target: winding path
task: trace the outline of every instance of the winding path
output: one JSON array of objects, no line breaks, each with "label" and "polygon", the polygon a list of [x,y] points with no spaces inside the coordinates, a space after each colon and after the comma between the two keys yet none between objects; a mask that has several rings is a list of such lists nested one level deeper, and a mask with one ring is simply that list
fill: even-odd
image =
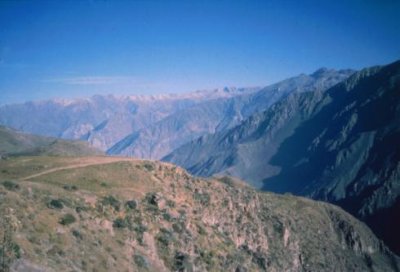
[{"label": "winding path", "polygon": [[130,158],[112,157],[98,157],[93,161],[80,163],[66,166],[52,168],[38,173],[21,178],[20,179],[21,181],[25,181],[34,178],[51,173],[63,170],[79,168],[83,168],[89,166],[107,164],[118,162],[127,161],[137,161],[137,159]]}]

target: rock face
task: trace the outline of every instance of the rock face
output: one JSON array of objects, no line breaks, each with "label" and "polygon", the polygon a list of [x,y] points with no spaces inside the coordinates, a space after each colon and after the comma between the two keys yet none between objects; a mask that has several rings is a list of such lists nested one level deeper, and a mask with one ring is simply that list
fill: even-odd
[{"label": "rock face", "polygon": [[300,92],[326,89],[348,77],[354,71],[348,70],[337,71],[324,69],[310,75],[301,75],[283,81],[265,88],[228,88],[177,95],[139,96],[118,97],[110,96],[95,96],[89,99],[65,100],[53,100],[38,102],[30,102],[18,105],[8,105],[0,107],[0,124],[30,133],[69,139],[78,139],[87,141],[94,147],[99,148],[111,155],[124,155],[142,158],[159,159],[186,143],[208,133],[212,133],[230,128],[238,124],[252,114],[264,110],[281,98],[292,92]]},{"label": "rock face", "polygon": [[0,235],[7,233],[6,240],[13,246],[9,248],[7,263],[16,271],[92,271],[185,271],[399,271],[400,259],[390,252],[366,226],[339,208],[329,204],[293,196],[259,192],[244,184],[231,178],[209,179],[195,178],[173,165],[155,162],[102,157],[92,158],[30,157],[12,159],[0,163],[0,209],[2,213]]},{"label": "rock face", "polygon": [[263,113],[254,115],[233,129],[212,135],[205,136],[182,147],[167,156],[165,160],[179,164],[195,174],[207,176],[218,173],[226,173],[246,179],[252,184],[260,188],[277,192],[290,192],[336,203],[368,223],[379,236],[384,239],[393,250],[400,253],[400,235],[396,230],[400,229],[400,223],[398,219],[400,187],[399,175],[400,171],[400,61],[386,66],[365,69],[353,75],[347,80],[326,91],[291,95],[279,102]]},{"label": "rock face", "polygon": [[201,91],[187,94],[177,95],[131,96],[125,96],[117,97],[112,95],[106,96],[97,95],[87,99],[61,100],[57,99],[12,105],[5,105],[0,107],[0,124],[29,133],[68,139],[78,139],[87,141],[93,146],[105,151],[127,136],[161,120],[174,113],[199,103],[220,98],[227,98],[258,90],[257,88],[239,89],[226,89],[221,90]]},{"label": "rock face", "polygon": [[108,150],[108,154],[120,154],[133,157],[159,159],[163,157],[175,149],[192,140],[209,133],[224,131],[237,125],[251,115],[258,112],[262,112],[283,97],[295,92],[318,91],[324,90],[347,78],[354,71],[350,70],[342,70],[338,71],[325,69],[321,69],[310,75],[300,75],[269,86],[257,91],[243,91],[238,95],[209,100],[175,112],[161,120],[129,135]]},{"label": "rock face", "polygon": [[9,156],[36,155],[51,155],[72,156],[99,155],[103,154],[101,151],[91,147],[86,142],[61,140],[59,139],[48,137],[33,135],[28,134],[1,126],[0,127],[0,158],[5,158]]}]

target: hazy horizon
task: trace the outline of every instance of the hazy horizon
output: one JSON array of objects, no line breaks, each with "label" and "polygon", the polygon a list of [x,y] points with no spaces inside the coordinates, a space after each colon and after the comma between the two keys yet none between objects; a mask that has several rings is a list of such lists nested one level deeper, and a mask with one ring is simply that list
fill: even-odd
[{"label": "hazy horizon", "polygon": [[[336,69],[322,66],[309,73],[300,73],[288,76],[269,83],[268,84],[248,86],[219,86],[201,89],[197,89],[177,91],[170,91],[150,92],[144,93],[132,91],[120,92],[106,92],[89,92],[85,94],[78,94],[74,93],[70,94],[65,93],[61,93],[57,95],[28,99],[17,101],[12,101],[3,103],[0,100],[0,106],[9,105],[22,104],[30,102],[41,102],[53,100],[57,101],[72,101],[90,99],[97,96],[102,96],[107,97],[112,96],[118,98],[130,97],[138,96],[136,97],[178,96],[188,94],[192,94],[200,92],[211,92],[217,90],[221,91],[226,88],[231,89],[250,89],[254,88],[257,89],[267,87],[278,83],[285,80],[299,76],[303,74],[310,75],[319,70],[324,69],[340,71],[341,70],[353,70],[350,68],[340,69]],[[389,63],[387,63],[380,65],[385,65]]]}]

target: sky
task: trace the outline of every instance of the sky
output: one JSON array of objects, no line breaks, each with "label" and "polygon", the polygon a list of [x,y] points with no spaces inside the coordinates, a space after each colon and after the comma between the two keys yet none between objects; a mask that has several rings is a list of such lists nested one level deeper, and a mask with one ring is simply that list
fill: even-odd
[{"label": "sky", "polygon": [[63,98],[86,97],[96,94],[144,94],[177,93],[231,86],[264,86],[301,73],[310,73],[321,67],[340,69],[345,68],[360,69],[368,66],[390,63],[400,58],[400,0],[345,0],[269,1],[241,0],[181,1],[177,0],[137,1],[97,1],[93,0],[79,1],[14,1],[0,0],[0,104],[15,103],[59,97]]}]

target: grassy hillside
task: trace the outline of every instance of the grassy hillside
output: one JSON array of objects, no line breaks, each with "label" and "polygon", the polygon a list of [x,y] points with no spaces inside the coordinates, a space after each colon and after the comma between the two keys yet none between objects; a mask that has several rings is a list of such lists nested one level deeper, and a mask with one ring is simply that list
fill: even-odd
[{"label": "grassy hillside", "polygon": [[2,126],[0,126],[0,157],[28,155],[50,155],[69,156],[100,155],[102,152],[96,149],[89,147],[88,143],[77,141],[70,141],[53,138],[27,134]]},{"label": "grassy hillside", "polygon": [[203,179],[192,177],[183,170],[171,164],[112,157],[85,157],[75,158],[43,157],[17,157],[0,161],[0,187],[1,235],[7,243],[0,248],[7,253],[8,258],[4,264],[18,271],[398,271],[399,261],[372,233],[366,226],[335,206],[289,195],[278,195],[258,192],[239,182],[229,178]]}]

